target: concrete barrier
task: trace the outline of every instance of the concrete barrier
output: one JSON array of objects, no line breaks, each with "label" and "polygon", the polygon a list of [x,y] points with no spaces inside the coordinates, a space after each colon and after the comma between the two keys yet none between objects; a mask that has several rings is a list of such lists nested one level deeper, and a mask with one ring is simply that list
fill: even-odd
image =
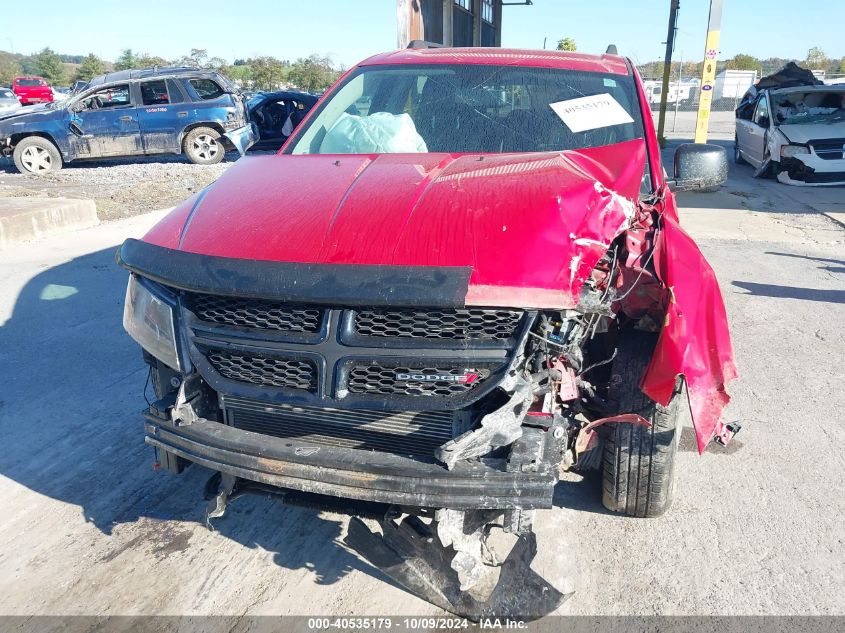
[{"label": "concrete barrier", "polygon": [[93,200],[60,198],[0,198],[0,250],[16,243],[36,239],[48,235],[95,226],[99,223],[96,206]]}]

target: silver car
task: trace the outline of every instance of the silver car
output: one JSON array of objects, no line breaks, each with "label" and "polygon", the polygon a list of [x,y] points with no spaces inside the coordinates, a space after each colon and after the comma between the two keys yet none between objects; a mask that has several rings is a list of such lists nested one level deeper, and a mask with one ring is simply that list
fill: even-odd
[{"label": "silver car", "polygon": [[0,113],[6,113],[18,109],[22,107],[17,97],[11,89],[3,87],[0,87]]}]

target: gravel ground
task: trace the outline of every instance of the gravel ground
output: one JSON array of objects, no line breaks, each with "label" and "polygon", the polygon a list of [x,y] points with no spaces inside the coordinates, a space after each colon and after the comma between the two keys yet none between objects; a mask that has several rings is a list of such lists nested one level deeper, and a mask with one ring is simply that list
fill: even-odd
[{"label": "gravel ground", "polygon": [[56,173],[44,176],[26,176],[18,173],[11,161],[0,158],[0,197],[64,197],[94,199],[101,220],[119,219],[175,205],[217,179],[237,159],[237,154],[231,153],[218,165],[193,165],[181,156],[164,156],[70,163]]}]

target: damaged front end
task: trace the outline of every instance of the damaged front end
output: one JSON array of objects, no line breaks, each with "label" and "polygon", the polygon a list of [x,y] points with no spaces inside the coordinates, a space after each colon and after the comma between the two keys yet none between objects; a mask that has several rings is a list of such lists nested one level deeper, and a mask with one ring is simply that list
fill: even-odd
[{"label": "damaged front end", "polygon": [[241,156],[245,155],[246,151],[258,141],[259,135],[257,125],[253,122],[249,122],[247,125],[224,132],[224,137],[231,143]]},{"label": "damaged front end", "polygon": [[[513,198],[534,196],[538,211],[529,218],[477,213],[476,230],[455,236],[454,223],[445,224],[457,260],[430,265],[394,261],[412,242],[389,243],[392,261],[362,265],[304,264],[191,252],[190,235],[178,238],[186,250],[155,244],[174,235],[167,220],[144,241],[126,240],[117,261],[132,273],[127,301],[127,329],[145,349],[158,398],[145,413],[146,442],[156,448],[158,464],[177,473],[193,461],[222,474],[209,484],[209,520],[223,515],[229,502],[245,492],[273,493],[292,503],[312,503],[376,520],[374,525],[353,518],[345,542],[409,591],[442,608],[473,619],[494,616],[534,619],[557,609],[570,592],[536,574],[535,510],[551,508],[554,488],[564,470],[600,470],[605,449],[621,427],[652,433],[660,419],[620,397],[622,383],[665,413],[682,385],[688,393],[701,451],[713,437],[731,439],[719,420],[733,368],[721,297],[710,267],[664,205],[666,192],[636,203],[645,150],[640,140],[628,147],[638,160],[606,148],[576,152],[474,159],[431,156],[430,181],[412,208],[449,209],[444,200],[492,191],[491,176],[507,184]],[[361,188],[383,159],[327,159],[313,167],[348,170]],[[639,371],[620,363],[631,337],[654,342],[640,357]],[[515,235],[536,240],[506,264],[494,240],[513,246]],[[355,204],[355,188],[338,191],[338,217]],[[257,158],[242,177],[261,179],[263,167],[287,173]],[[194,232],[207,220],[188,205],[172,214],[177,220],[190,210]],[[190,204],[206,205],[206,217],[214,219],[215,189]],[[499,214],[518,214],[511,205],[487,206]],[[485,252],[468,241],[480,236],[489,242]],[[426,227],[441,225],[420,213]],[[468,252],[478,259],[461,265]]]}]

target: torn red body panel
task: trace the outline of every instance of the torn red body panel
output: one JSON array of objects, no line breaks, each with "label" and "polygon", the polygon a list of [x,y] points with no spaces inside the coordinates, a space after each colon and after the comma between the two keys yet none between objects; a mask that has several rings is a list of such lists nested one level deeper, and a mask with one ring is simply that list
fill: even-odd
[{"label": "torn red body panel", "polygon": [[695,243],[676,220],[664,214],[661,218],[661,228],[656,235],[654,265],[657,275],[669,292],[669,300],[664,324],[656,349],[641,385],[644,392],[661,404],[667,405],[675,388],[677,375],[682,374],[686,381],[699,452],[703,451],[714,436],[720,434],[722,429],[721,414],[729,399],[724,386],[737,376],[723,299],[714,272]]},{"label": "torn red body panel", "polygon": [[[711,440],[728,397],[723,386],[735,375],[724,307],[715,276],[693,241],[679,226],[670,191],[663,187],[663,200],[645,208],[638,201],[647,148],[641,139],[615,145],[558,153],[482,154],[283,155],[241,159],[212,186],[181,205],[145,236],[145,241],[168,248],[219,257],[320,264],[470,267],[471,272],[465,305],[569,310],[577,305],[584,282],[615,239],[626,231],[629,261],[621,263],[619,294],[626,294],[627,309],[638,303],[644,310],[661,302],[668,292],[665,323],[656,353],[641,385],[645,393],[663,404],[669,401],[678,374],[686,377],[700,451]],[[640,221],[648,215],[660,217],[659,229]],[[641,274],[649,258],[657,276]]]}]

